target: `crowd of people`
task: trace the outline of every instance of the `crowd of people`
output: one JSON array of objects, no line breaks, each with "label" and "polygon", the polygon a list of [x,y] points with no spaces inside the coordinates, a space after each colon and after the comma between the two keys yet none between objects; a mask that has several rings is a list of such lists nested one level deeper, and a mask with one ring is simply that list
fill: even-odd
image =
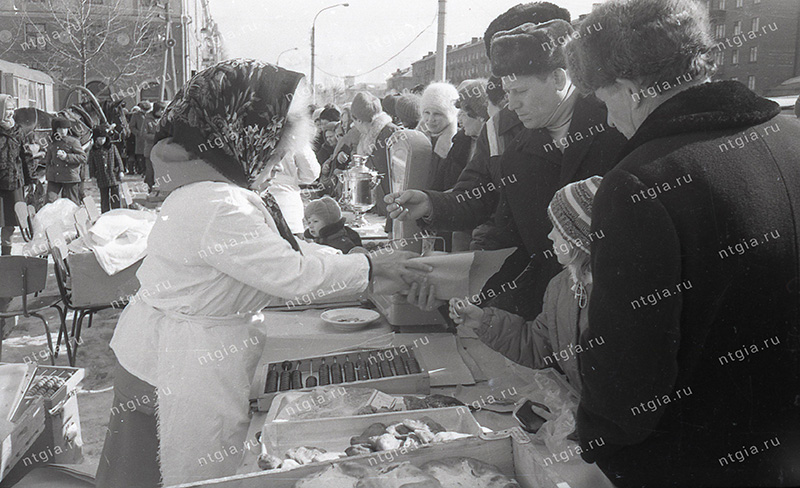
[{"label": "crowd of people", "polygon": [[[343,216],[341,175],[360,156],[376,172],[388,176],[399,163],[391,150],[403,134],[426,142],[418,189],[394,190],[391,177],[381,179],[375,212],[392,222],[407,222],[444,237],[445,251],[517,249],[484,288],[485,303],[450,300],[450,317],[507,358],[531,368],[556,368],[580,393],[576,430],[586,462],[595,462],[616,486],[797,486],[800,482],[800,123],[779,113],[781,108],[735,81],[714,81],[713,39],[705,6],[697,0],[608,0],[578,23],[567,9],[549,2],[520,3],[489,22],[483,38],[493,77],[453,83],[437,82],[380,98],[364,90],[343,106],[307,104],[303,75],[255,61],[229,60],[196,75],[170,105],[142,103],[129,122],[136,141],[123,161],[106,128],[96,128],[87,168],[100,187],[104,210],[112,206],[122,171],[143,173],[150,188],[158,171],[175,175],[138,275],[142,288],[152,290],[165,281],[181,284],[127,306],[111,343],[120,365],[115,376],[115,401],[157,398],[158,409],[112,414],[97,486],[156,486],[159,482],[180,483],[233,474],[235,460],[197,467],[198,448],[191,441],[199,428],[235,445],[243,439],[248,426],[248,387],[258,354],[250,350],[223,364],[199,367],[193,355],[264,333],[245,316],[335,282],[347,285],[337,293],[360,292],[385,280],[406,289],[408,302],[428,311],[444,305],[426,278],[430,268],[409,261],[413,253],[369,254]],[[53,126],[56,142],[47,149],[48,195],[78,198],[86,157],[57,119]],[[31,177],[23,165],[5,164],[0,183],[4,255],[7,247],[8,206]],[[13,101],[0,95],[5,115],[0,122],[0,158],[21,161],[27,156],[13,133]],[[733,364],[719,359],[774,337],[780,344]],[[751,131],[761,135],[756,142],[729,151],[726,141]],[[723,462],[731,452],[757,450],[746,462]],[[748,241],[747,251],[720,258],[720,249]],[[224,252],[203,252],[219,242],[230,243]],[[656,398],[660,408],[633,409]],[[671,86],[650,96],[650,86]],[[765,440],[780,439],[765,450]]]}]

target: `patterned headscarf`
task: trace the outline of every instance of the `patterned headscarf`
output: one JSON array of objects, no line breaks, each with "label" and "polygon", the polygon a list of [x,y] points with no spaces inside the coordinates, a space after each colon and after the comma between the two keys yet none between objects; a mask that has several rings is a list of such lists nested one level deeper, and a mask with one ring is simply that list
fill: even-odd
[{"label": "patterned headscarf", "polygon": [[268,162],[281,137],[293,95],[303,75],[265,63],[248,59],[233,59],[222,62],[195,75],[179,92],[166,109],[160,120],[155,142],[168,137],[191,153],[206,161],[224,176],[239,186],[248,188]]},{"label": "patterned headscarf", "polygon": [[[173,142],[204,161],[233,183],[248,189],[267,164],[283,133],[290,104],[303,75],[261,62],[247,59],[231,59],[220,63],[197,74],[181,89],[160,118],[155,142],[171,137]],[[266,192],[262,199],[273,219],[280,234],[297,252],[301,251],[274,198]]]}]

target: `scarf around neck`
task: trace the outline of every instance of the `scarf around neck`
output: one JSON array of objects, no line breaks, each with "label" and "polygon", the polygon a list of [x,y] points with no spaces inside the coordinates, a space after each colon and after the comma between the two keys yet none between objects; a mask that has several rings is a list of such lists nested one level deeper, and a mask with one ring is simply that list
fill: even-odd
[{"label": "scarf around neck", "polygon": [[555,141],[558,141],[567,135],[574,111],[575,104],[580,95],[573,85],[561,104],[557,108],[544,127]]}]

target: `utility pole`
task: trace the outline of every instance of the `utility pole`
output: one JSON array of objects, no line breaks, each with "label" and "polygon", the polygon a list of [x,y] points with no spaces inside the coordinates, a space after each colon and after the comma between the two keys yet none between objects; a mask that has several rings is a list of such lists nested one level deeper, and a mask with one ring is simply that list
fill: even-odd
[{"label": "utility pole", "polygon": [[[168,71],[170,71],[173,90],[173,96],[177,91],[177,74],[174,47],[175,49],[176,42],[172,36],[172,31],[170,9],[170,0],[165,0],[164,3],[158,5],[165,9],[164,18],[166,22],[166,27],[164,44],[166,48],[164,55],[164,60],[161,79],[159,100],[166,100],[170,98],[166,92],[168,77]],[[171,71],[169,66],[171,60]],[[185,30],[182,35],[186,35]]]},{"label": "utility pole", "polygon": [[315,72],[315,23],[320,14],[324,11],[341,6],[344,7],[349,7],[349,3],[341,3],[326,7],[318,11],[313,19],[311,33],[311,71],[310,75],[311,81],[312,99],[312,103],[316,103],[316,95]]},{"label": "utility pole", "polygon": [[439,5],[438,18],[437,51],[436,50],[435,69],[435,76],[434,81],[442,82],[446,80],[446,29],[445,25],[446,17],[446,0],[438,0]]}]

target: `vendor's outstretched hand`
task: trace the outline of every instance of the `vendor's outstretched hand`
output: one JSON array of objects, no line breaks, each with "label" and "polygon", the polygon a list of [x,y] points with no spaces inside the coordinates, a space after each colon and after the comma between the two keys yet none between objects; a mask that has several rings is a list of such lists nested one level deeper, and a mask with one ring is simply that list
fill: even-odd
[{"label": "vendor's outstretched hand", "polygon": [[409,290],[407,298],[408,302],[416,306],[421,310],[426,311],[432,311],[436,309],[447,302],[436,298],[436,294],[435,285],[431,284],[426,280],[418,282],[414,282]]},{"label": "vendor's outstretched hand", "polygon": [[432,266],[422,263],[408,261],[412,258],[420,256],[418,254],[408,251],[394,251],[388,252],[375,251],[368,254],[373,268],[373,277],[376,281],[376,289],[381,289],[383,284],[387,282],[393,282],[401,284],[404,289],[411,283],[425,280],[427,274],[433,270]]},{"label": "vendor's outstretched hand", "polygon": [[384,200],[387,204],[387,210],[391,218],[399,220],[405,220],[414,221],[430,214],[431,210],[431,204],[429,196],[420,190],[407,190],[406,191],[393,193],[385,196]]},{"label": "vendor's outstretched hand", "polygon": [[472,328],[476,328],[480,326],[484,315],[484,310],[477,306],[462,299],[454,298],[449,301],[449,316],[457,325],[465,325]]}]

